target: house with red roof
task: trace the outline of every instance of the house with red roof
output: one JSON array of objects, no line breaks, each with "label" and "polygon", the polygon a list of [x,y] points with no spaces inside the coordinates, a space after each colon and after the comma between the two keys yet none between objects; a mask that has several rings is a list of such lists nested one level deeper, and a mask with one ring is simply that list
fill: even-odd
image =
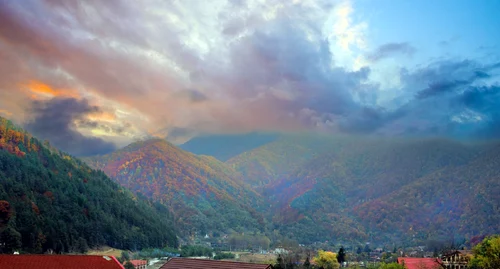
[{"label": "house with red roof", "polygon": [[[147,264],[147,260],[130,260],[129,262],[133,265],[135,269],[146,269]],[[125,264],[127,262],[124,262],[124,266]]]},{"label": "house with red roof", "polygon": [[400,263],[402,266],[403,264],[406,269],[439,269],[443,268],[441,260],[437,258],[421,258],[403,257],[399,257],[397,261],[399,265]]},{"label": "house with red roof", "polygon": [[200,259],[178,258],[172,258],[159,269],[270,269],[273,267],[269,264],[260,264],[239,262],[225,261],[212,260]]},{"label": "house with red roof", "polygon": [[115,257],[111,256],[85,255],[0,255],[0,268],[3,269],[53,269],[57,268],[72,269],[125,269],[122,265]]}]

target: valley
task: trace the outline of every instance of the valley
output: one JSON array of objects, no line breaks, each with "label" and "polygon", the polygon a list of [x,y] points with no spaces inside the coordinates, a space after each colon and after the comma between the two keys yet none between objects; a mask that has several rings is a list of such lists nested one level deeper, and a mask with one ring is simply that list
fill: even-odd
[{"label": "valley", "polygon": [[[105,245],[125,249],[140,249],[146,246],[164,245],[166,241],[150,242],[128,237],[128,241],[75,234],[77,245],[64,245],[49,227],[53,226],[50,221],[57,220],[60,226],[73,225],[99,217],[97,207],[107,206],[101,210],[113,210],[118,218],[128,219],[123,225],[134,225],[132,231],[141,231],[140,225],[148,225],[163,220],[162,227],[171,227],[169,246],[176,246],[178,241],[182,244],[208,244],[213,247],[243,249],[268,249],[273,246],[322,244],[326,242],[355,246],[369,242],[380,245],[420,245],[432,240],[443,242],[467,242],[475,237],[498,233],[500,186],[496,179],[500,176],[497,167],[500,163],[500,144],[495,142],[481,143],[467,143],[439,138],[417,139],[396,139],[300,133],[279,135],[270,141],[221,161],[212,156],[198,155],[185,151],[163,139],[156,138],[135,142],[110,154],[81,158],[85,163],[35,139],[31,135],[2,118],[1,140],[3,188],[1,199],[4,203],[3,230],[15,235],[20,224],[12,225],[13,221],[34,221],[42,239],[27,242],[20,228],[21,244],[31,251],[53,250],[65,252]],[[67,210],[84,212],[83,219],[61,222],[61,216],[53,215],[47,206],[63,198],[71,188],[80,195],[73,198],[76,204],[72,208],[66,199]],[[28,174],[20,187],[9,181],[16,173],[7,167],[10,162],[40,166],[42,177],[35,180]],[[131,213],[113,207],[121,192],[150,210],[141,220],[130,219]],[[110,184],[112,191],[102,187],[87,192],[86,187],[102,181]],[[23,217],[25,203],[31,203],[34,211]],[[61,184],[77,184],[61,194]],[[113,233],[105,232],[106,236],[123,234],[113,228]],[[31,189],[29,196],[15,188]],[[110,203],[97,197],[113,197]],[[155,237],[159,231],[148,229]],[[119,192],[111,196],[102,192]],[[142,210],[127,206],[138,213]],[[114,186],[110,179],[122,186]],[[122,205],[130,203],[123,199]],[[144,221],[153,217],[155,221]],[[26,232],[32,232],[27,225]]]},{"label": "valley", "polygon": [[[228,158],[223,162],[212,157],[192,155],[163,140],[151,140],[137,143],[109,155],[85,159],[95,168],[100,168],[124,186],[152,198],[158,199],[170,205],[179,216],[193,216],[191,221],[183,220],[191,230],[185,234],[229,234],[236,232],[252,231],[269,235],[272,230],[280,232],[278,238],[290,238],[306,245],[327,240],[349,243],[371,242],[400,244],[424,242],[431,239],[442,240],[466,240],[474,236],[496,233],[499,210],[495,205],[500,188],[490,180],[500,176],[490,163],[500,161],[494,153],[499,144],[495,142],[481,143],[466,143],[440,138],[416,139],[350,136],[298,133],[277,136],[274,140]],[[227,204],[222,197],[235,201],[235,209],[226,214],[219,205]],[[226,226],[213,222],[222,220],[234,213],[245,221],[239,222],[233,218],[225,222],[233,225]],[[228,148],[237,142],[244,145],[248,135],[234,137]],[[179,194],[198,195],[198,200],[191,200]],[[492,173],[486,179],[481,169],[490,169]],[[223,192],[210,200],[206,193]],[[470,209],[478,206],[487,210],[474,213]],[[220,152],[227,152],[223,145],[219,144]],[[173,177],[180,171],[183,177]],[[204,138],[205,143],[211,144],[210,139]],[[212,137],[219,143],[222,138]],[[209,213],[213,209],[221,214]],[[479,191],[486,196],[477,196]],[[214,190],[207,186],[217,186]]]}]

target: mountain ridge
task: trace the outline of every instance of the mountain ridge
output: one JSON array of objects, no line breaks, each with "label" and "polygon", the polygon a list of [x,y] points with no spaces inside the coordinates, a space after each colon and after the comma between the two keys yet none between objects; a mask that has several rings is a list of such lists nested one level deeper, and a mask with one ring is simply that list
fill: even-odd
[{"label": "mountain ridge", "polygon": [[[254,208],[259,208],[260,195],[246,186],[238,173],[213,157],[203,156],[198,156],[182,150],[163,139],[152,139],[133,143],[122,149],[107,155],[84,159],[93,167],[100,168],[123,186],[169,205],[173,209],[178,223],[195,227],[200,230],[218,230],[225,231],[229,229],[229,223],[233,223],[235,228],[239,226],[259,230],[263,229],[263,219]],[[235,214],[229,212],[240,212]]]},{"label": "mountain ridge", "polygon": [[[218,184],[216,189],[227,188],[227,183],[236,182],[239,199],[230,199],[235,193],[234,189],[227,192],[230,201],[239,201],[238,208],[233,214],[249,211],[251,218],[258,218],[260,226],[278,230],[281,234],[291,236],[304,243],[310,243],[328,238],[346,241],[388,241],[423,240],[431,235],[440,238],[447,237],[453,230],[460,231],[457,237],[466,237],[497,231],[491,227],[491,222],[496,220],[483,214],[478,216],[487,223],[476,230],[446,224],[445,220],[457,222],[459,220],[466,225],[474,222],[471,214],[443,216],[447,207],[467,207],[468,203],[479,207],[489,203],[475,198],[473,193],[467,192],[461,187],[466,203],[448,198],[441,203],[434,202],[424,203],[421,199],[446,195],[446,188],[453,188],[453,179],[445,176],[460,171],[464,174],[474,166],[481,167],[488,162],[479,161],[488,151],[494,143],[468,143],[440,138],[399,138],[304,134],[283,134],[274,140],[239,154],[223,162],[212,156],[196,155],[186,152],[162,140],[156,140],[125,148],[137,150],[145,143],[167,143],[169,150],[161,151],[163,155],[171,155],[183,161],[166,161],[174,167],[180,165],[183,169],[206,166],[209,172],[223,184]],[[466,185],[474,189],[482,188],[486,191],[483,196],[489,199],[498,199],[491,192],[497,190],[485,188],[483,177],[477,176],[482,180]],[[112,163],[107,174],[118,176],[125,170],[112,167],[122,163]],[[186,222],[188,226],[204,231],[220,227],[212,224],[202,227]],[[397,201],[410,200],[412,211],[400,206]],[[427,231],[419,219],[411,214],[426,219],[430,227]],[[202,215],[203,222],[209,223],[214,214]],[[196,177],[202,169],[188,174],[188,178]],[[210,207],[215,208],[221,200],[210,201]],[[426,190],[425,186],[439,186],[436,190]],[[136,178],[130,176],[130,171],[125,171],[132,183]],[[169,174],[167,170],[166,180],[175,181]],[[200,195],[200,188],[189,195]],[[158,167],[153,164],[145,164],[151,169]],[[142,153],[156,150],[143,148]],[[225,225],[223,230],[233,226]],[[123,152],[119,152],[116,156],[122,156]],[[135,161],[131,157],[125,161]],[[396,216],[392,216],[389,212],[395,212]],[[476,174],[481,172],[474,167]],[[176,208],[186,210],[185,206]],[[417,189],[421,194],[412,192]],[[497,212],[493,208],[488,212]]]}]

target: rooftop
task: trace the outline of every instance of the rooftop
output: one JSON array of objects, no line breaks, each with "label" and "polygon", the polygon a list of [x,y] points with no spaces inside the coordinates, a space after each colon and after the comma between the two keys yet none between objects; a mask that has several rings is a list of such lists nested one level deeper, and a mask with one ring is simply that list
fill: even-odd
[{"label": "rooftop", "polygon": [[97,268],[102,269],[125,269],[113,256],[83,255],[0,255],[0,268],[5,269],[31,269],[35,268],[40,269],[52,269],[56,268],[75,269],[93,269]]},{"label": "rooftop", "polygon": [[143,265],[147,265],[147,260],[130,260],[129,262],[133,264],[135,266]]},{"label": "rooftop", "polygon": [[178,258],[173,258],[163,265],[160,269],[270,269],[272,265],[268,264],[259,264],[238,262],[226,261],[208,260],[200,259]]},{"label": "rooftop", "polygon": [[415,258],[403,257],[399,257],[398,260],[399,265],[404,263],[406,269],[423,269],[421,268],[430,269],[437,269],[441,268],[441,263],[439,259],[435,258]]}]

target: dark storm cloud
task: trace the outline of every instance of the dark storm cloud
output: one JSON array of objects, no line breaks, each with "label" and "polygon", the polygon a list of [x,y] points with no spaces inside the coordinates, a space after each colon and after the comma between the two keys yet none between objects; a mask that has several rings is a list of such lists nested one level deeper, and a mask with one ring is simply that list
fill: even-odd
[{"label": "dark storm cloud", "polygon": [[364,68],[358,71],[349,71],[343,68],[330,66],[331,53],[328,41],[322,39],[312,43],[307,37],[308,33],[300,28],[295,27],[293,21],[285,18],[268,25],[265,30],[258,31],[242,40],[237,46],[233,48],[232,69],[229,76],[233,95],[238,98],[248,98],[261,95],[261,102],[270,102],[281,114],[298,113],[303,109],[313,110],[317,114],[347,115],[353,110],[357,109],[358,105],[353,99],[354,94],[362,95],[365,90],[363,83],[367,78],[370,72],[369,68]]},{"label": "dark storm cloud", "polygon": [[454,81],[445,81],[431,82],[428,86],[428,87],[418,92],[416,97],[420,99],[428,98],[429,97],[440,94],[453,91],[462,86],[466,86],[470,84],[470,81],[464,80],[456,80]]},{"label": "dark storm cloud", "polygon": [[33,101],[32,108],[33,120],[26,124],[25,128],[39,138],[48,140],[57,148],[78,156],[85,156],[108,153],[115,150],[115,145],[95,137],[87,137],[76,131],[74,121],[79,120],[91,113],[95,113],[101,111],[97,106],[92,106],[85,100],[79,100],[71,98],[61,99],[55,98],[48,101]]},{"label": "dark storm cloud", "polygon": [[428,86],[417,93],[415,98],[423,99],[446,93],[455,92],[462,90],[466,87],[470,86],[474,83],[484,79],[490,78],[491,76],[488,72],[495,69],[494,65],[482,66],[475,62],[471,61],[462,61],[460,62],[443,62],[434,67],[432,66],[426,70],[422,70],[415,75],[415,78],[423,81],[428,81]]},{"label": "dark storm cloud", "polygon": [[458,96],[457,100],[457,104],[465,107],[476,112],[481,116],[482,122],[471,135],[481,138],[493,138],[498,139],[500,136],[500,85],[492,85],[494,86],[471,87]]},{"label": "dark storm cloud", "polygon": [[463,92],[459,97],[459,102],[468,108],[478,110],[482,112],[486,112],[490,111],[500,110],[500,86],[494,85],[495,86],[472,87]]},{"label": "dark storm cloud", "polygon": [[356,133],[367,134],[375,132],[376,130],[384,128],[385,125],[401,118],[405,116],[407,112],[406,112],[404,108],[400,108],[394,111],[389,111],[381,107],[364,107],[350,116],[340,124],[340,130],[344,132],[351,133]]},{"label": "dark storm cloud", "polygon": [[378,115],[364,117],[368,119],[372,117],[374,122],[383,122],[374,131],[387,134],[414,135],[438,135],[465,138],[485,138],[497,135],[500,111],[500,97],[498,84],[490,82],[496,77],[494,73],[497,64],[484,64],[471,60],[458,61],[447,60],[433,63],[411,72],[403,71],[401,78],[405,86],[404,91],[408,93],[406,101],[392,111],[382,112],[382,116]]},{"label": "dark storm cloud", "polygon": [[385,58],[393,57],[393,56],[397,55],[401,55],[412,56],[416,51],[416,49],[408,43],[388,43],[379,47],[374,51],[371,53],[367,54],[367,59],[373,62],[376,62]]}]

